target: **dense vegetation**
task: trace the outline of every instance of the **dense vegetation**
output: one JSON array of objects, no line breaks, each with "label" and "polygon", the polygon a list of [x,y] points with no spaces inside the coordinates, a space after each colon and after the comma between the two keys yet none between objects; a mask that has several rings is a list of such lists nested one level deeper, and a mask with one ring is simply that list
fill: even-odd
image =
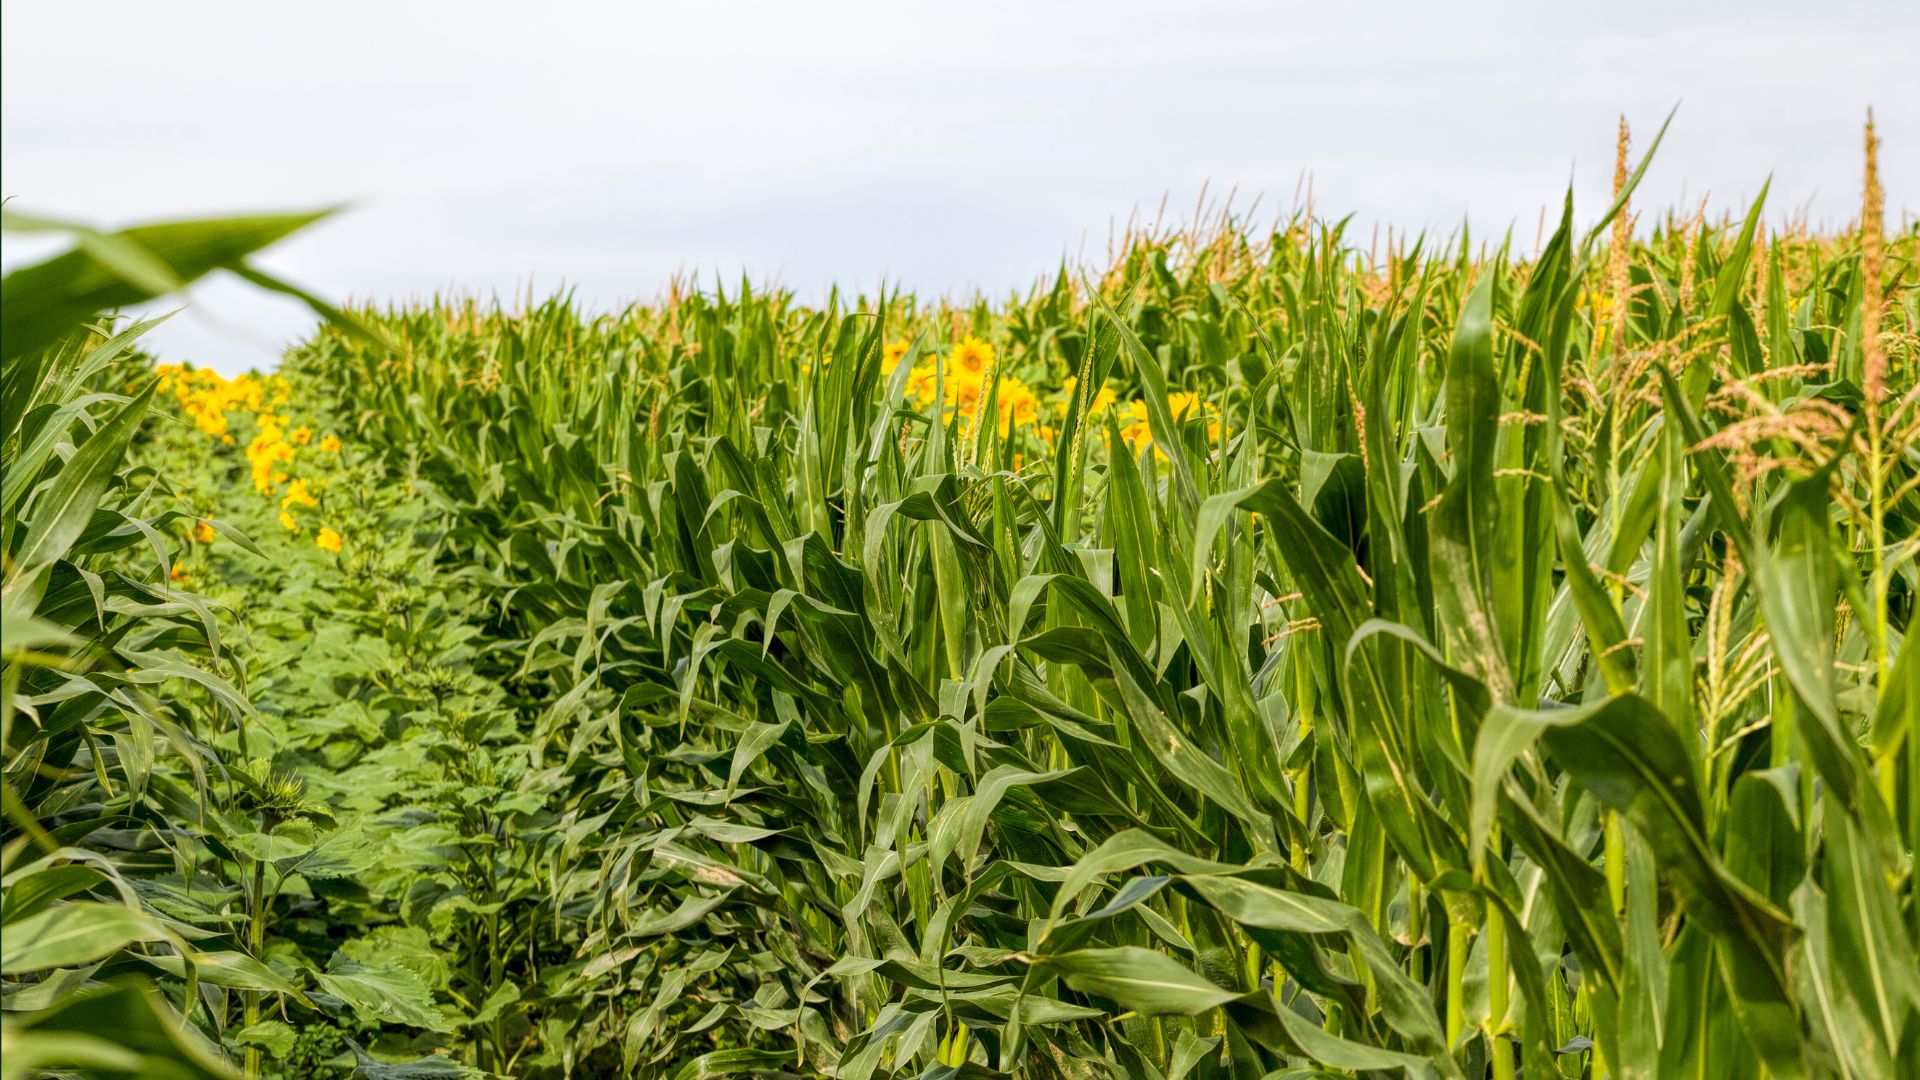
[{"label": "dense vegetation", "polygon": [[190,1076],[1205,1076],[1891,1076],[1920,1055],[1920,912],[1914,897],[1920,663],[1909,641],[1920,539],[1920,231],[1884,228],[1870,140],[1864,214],[1837,233],[1689,216],[1630,228],[1624,159],[1617,204],[1589,234],[1564,217],[1528,257],[1470,242],[1365,245],[1304,216],[1258,236],[1236,223],[1128,238],[1111,268],[992,304],[836,296],[818,309],[742,285],[595,316],[560,298],[519,310],[464,301],[339,313],[273,375],[231,379],[142,357],[137,325],[81,324],[270,243],[301,220],[214,222],[82,237],[67,261],[15,272],[5,283],[5,1075]]}]

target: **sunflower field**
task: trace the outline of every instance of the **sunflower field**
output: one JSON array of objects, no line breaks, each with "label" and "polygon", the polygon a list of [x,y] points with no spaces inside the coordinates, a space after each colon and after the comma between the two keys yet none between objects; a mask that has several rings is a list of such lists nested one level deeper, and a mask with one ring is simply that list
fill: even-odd
[{"label": "sunflower field", "polygon": [[[335,308],[247,262],[309,217],[204,220],[104,233],[11,214],[8,228],[71,231],[72,252],[7,275],[4,294],[3,1079],[38,1077],[1130,1077],[1898,1077],[1920,1059],[1920,916],[1912,862],[1920,824],[1920,649],[1909,640],[1920,577],[1920,228],[1885,222],[1870,131],[1860,220],[1827,231],[1769,214],[1633,216],[1624,149],[1614,205],[1583,229],[1569,204],[1535,242],[1361,240],[1303,213],[1260,232],[1233,220],[1127,235],[1106,266],[993,301],[687,287],[611,314],[550,301]],[[238,376],[140,350],[145,324],[111,315],[218,268],[309,302],[323,323],[271,373]]]}]

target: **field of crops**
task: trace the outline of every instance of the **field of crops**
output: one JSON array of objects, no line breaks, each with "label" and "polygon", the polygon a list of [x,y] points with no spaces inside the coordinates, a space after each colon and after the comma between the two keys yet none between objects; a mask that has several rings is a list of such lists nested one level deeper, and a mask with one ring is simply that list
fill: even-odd
[{"label": "field of crops", "polygon": [[1912,859],[1920,822],[1920,649],[1910,642],[1920,541],[1920,228],[1883,221],[1870,137],[1861,220],[1821,232],[1769,211],[1632,217],[1624,149],[1616,205],[1589,231],[1548,217],[1538,241],[1358,238],[1302,214],[1266,232],[1228,221],[1126,237],[1105,270],[966,305],[899,294],[831,297],[819,308],[751,287],[685,291],[613,314],[460,300],[337,312],[274,373],[235,377],[140,352],[141,326],[101,315],[223,266],[298,294],[244,261],[306,218],[234,219],[80,235],[74,253],[7,276],[4,303],[4,1077],[1131,1077],[1894,1077],[1920,1059],[1920,919]]}]

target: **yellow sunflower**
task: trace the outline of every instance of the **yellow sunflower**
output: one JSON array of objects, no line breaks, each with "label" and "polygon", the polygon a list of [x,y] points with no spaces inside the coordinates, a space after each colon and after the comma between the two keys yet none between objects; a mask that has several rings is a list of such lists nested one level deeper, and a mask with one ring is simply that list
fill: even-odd
[{"label": "yellow sunflower", "polygon": [[952,365],[956,372],[964,372],[977,376],[986,371],[992,364],[995,358],[995,351],[992,345],[970,335],[954,346],[951,357]]}]

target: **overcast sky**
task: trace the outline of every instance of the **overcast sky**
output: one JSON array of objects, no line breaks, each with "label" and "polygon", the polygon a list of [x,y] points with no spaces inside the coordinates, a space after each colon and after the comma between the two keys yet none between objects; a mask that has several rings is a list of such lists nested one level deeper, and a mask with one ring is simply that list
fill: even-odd
[{"label": "overcast sky", "polygon": [[[76,2],[9,0],[0,14],[0,186],[19,209],[115,225],[164,216],[349,204],[337,217],[274,249],[263,264],[328,296],[400,297],[453,288],[485,293],[570,286],[596,307],[655,295],[674,271],[753,275],[817,297],[829,282],[869,288],[883,278],[927,292],[1006,291],[1075,256],[1103,254],[1111,223],[1163,199],[1185,217],[1205,183],[1267,213],[1292,204],[1302,174],[1312,175],[1317,209],[1399,228],[1514,230],[1530,247],[1539,211],[1571,185],[1586,216],[1604,208],[1617,114],[1627,114],[1642,146],[1671,106],[1681,107],[1639,203],[1744,205],[1771,174],[1774,209],[1842,222],[1858,211],[1861,119],[1876,108],[1890,213],[1920,211],[1920,2],[1644,2],[1495,4],[971,1],[946,5],[907,2],[445,3]],[[275,344],[300,337],[312,321],[301,308],[216,281],[156,338],[163,353],[230,370],[271,362]],[[45,251],[9,238],[9,266]]]}]

